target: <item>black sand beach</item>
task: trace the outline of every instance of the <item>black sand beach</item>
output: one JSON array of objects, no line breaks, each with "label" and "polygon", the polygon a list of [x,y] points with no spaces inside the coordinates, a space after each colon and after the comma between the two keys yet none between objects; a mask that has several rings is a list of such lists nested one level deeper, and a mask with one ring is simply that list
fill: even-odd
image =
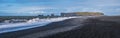
[{"label": "black sand beach", "polygon": [[41,27],[34,28],[30,29],[24,30],[13,32],[6,33],[0,34],[0,38],[120,38],[120,25],[119,27],[120,23],[120,16],[104,16],[100,17],[90,18],[85,19],[87,18],[75,18],[62,21],[58,22],[51,23],[45,26]]},{"label": "black sand beach", "polygon": [[120,38],[120,17],[118,16],[111,16],[107,17],[109,16],[104,16],[102,17],[90,18],[83,22],[83,24],[84,24],[82,28],[79,28],[74,30],[63,32],[56,34],[46,37],[47,38]]}]

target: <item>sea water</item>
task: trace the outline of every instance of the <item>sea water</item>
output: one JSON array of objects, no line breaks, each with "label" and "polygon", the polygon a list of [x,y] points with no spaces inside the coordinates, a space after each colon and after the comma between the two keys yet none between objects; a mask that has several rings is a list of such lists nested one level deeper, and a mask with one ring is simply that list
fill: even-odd
[{"label": "sea water", "polygon": [[48,24],[53,22],[62,21],[68,19],[75,18],[77,17],[61,17],[57,18],[51,18],[41,19],[37,18],[31,19],[25,22],[19,23],[12,23],[4,24],[0,25],[0,33],[3,33],[16,31],[28,29],[37,27],[44,26]]}]

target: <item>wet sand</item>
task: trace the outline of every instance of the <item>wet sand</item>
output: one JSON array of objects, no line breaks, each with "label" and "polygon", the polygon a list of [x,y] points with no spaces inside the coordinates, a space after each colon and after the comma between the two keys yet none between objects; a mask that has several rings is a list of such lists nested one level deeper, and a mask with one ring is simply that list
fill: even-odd
[{"label": "wet sand", "polygon": [[[47,25],[41,27],[33,28],[30,29],[17,31],[5,33],[0,34],[0,38],[19,38],[27,36],[25,35],[30,35],[36,33],[40,33],[43,32],[41,33],[48,31],[49,30],[57,29],[58,28],[62,28],[70,26],[70,27],[74,25],[67,25],[72,23],[72,21],[68,21],[73,19],[67,19],[69,20],[66,20],[58,22],[54,22]],[[72,18],[74,19],[76,18]],[[40,34],[42,35],[44,34]],[[46,34],[45,36],[47,36]],[[42,37],[44,36],[40,36]],[[33,37],[34,37],[34,36],[33,35]]]}]

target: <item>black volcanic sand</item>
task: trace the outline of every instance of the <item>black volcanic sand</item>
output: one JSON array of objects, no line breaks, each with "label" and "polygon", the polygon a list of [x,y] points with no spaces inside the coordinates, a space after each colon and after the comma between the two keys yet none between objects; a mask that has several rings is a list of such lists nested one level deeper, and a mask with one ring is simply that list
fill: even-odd
[{"label": "black volcanic sand", "polygon": [[92,18],[84,19],[84,22],[80,23],[81,21],[80,22],[81,18],[75,18],[62,21],[58,22],[51,23],[45,26],[35,28],[24,30],[13,32],[6,33],[0,34],[0,38],[16,38],[21,37],[27,35],[29,35],[33,33],[38,33],[42,31],[53,29],[63,27],[79,25],[83,24],[82,27],[78,27],[75,29],[63,32],[62,32],[48,36],[42,37],[38,37],[41,38],[120,38],[120,25],[119,27],[120,23],[120,16],[101,16],[103,17],[98,17]]},{"label": "black volcanic sand", "polygon": [[[82,28],[78,28],[74,30],[63,32],[56,34],[46,37],[43,38],[120,38],[120,16],[104,16],[102,17],[90,18],[83,22],[84,26]],[[74,23],[76,23],[75,21]],[[77,20],[78,20],[78,19],[77,18]]]}]

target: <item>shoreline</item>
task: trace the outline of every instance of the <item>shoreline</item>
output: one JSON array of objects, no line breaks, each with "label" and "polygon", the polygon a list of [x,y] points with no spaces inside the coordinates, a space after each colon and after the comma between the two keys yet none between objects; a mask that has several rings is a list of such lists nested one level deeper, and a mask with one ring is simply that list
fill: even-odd
[{"label": "shoreline", "polygon": [[[7,38],[12,37],[10,38],[15,38],[20,37],[26,35],[32,34],[33,33],[40,32],[52,29],[63,27],[64,27],[66,26],[61,26],[60,23],[61,25],[64,21],[68,22],[67,21],[72,19],[67,19],[67,20],[62,21],[58,22],[54,22],[44,26],[34,28],[23,30],[11,32],[5,33],[0,34],[0,37]],[[73,19],[75,18],[71,18]],[[58,24],[59,24],[59,25],[58,25]]]},{"label": "shoreline", "polygon": [[[0,35],[1,38],[22,38],[30,36],[29,35],[32,37],[30,38],[35,37],[30,35],[37,33],[39,37],[37,38],[84,38],[82,37],[87,38],[89,37],[90,38],[96,38],[96,37],[100,38],[98,37],[105,38],[103,37],[107,38],[111,38],[110,37],[112,38],[112,34],[113,35],[115,35],[113,38],[119,37],[116,35],[120,35],[116,33],[120,32],[119,31],[120,27],[119,29],[120,25],[119,27],[120,23],[120,20],[119,22],[120,18],[116,17],[115,17],[101,16],[103,17],[99,17],[84,19],[82,19],[83,23],[82,21],[81,23],[81,18],[75,18],[62,21],[58,22],[54,22],[49,24],[45,26],[34,28],[26,30],[16,31],[17,32],[12,32],[1,34]],[[64,31],[50,35],[41,36],[40,37],[38,33],[40,33],[42,35],[41,33],[45,31],[59,28],[68,27],[70,26],[78,26],[74,28],[74,29],[66,31]],[[83,24],[82,26],[80,25]],[[114,32],[117,31],[118,31],[118,32]],[[97,36],[94,36],[95,35]]]}]

